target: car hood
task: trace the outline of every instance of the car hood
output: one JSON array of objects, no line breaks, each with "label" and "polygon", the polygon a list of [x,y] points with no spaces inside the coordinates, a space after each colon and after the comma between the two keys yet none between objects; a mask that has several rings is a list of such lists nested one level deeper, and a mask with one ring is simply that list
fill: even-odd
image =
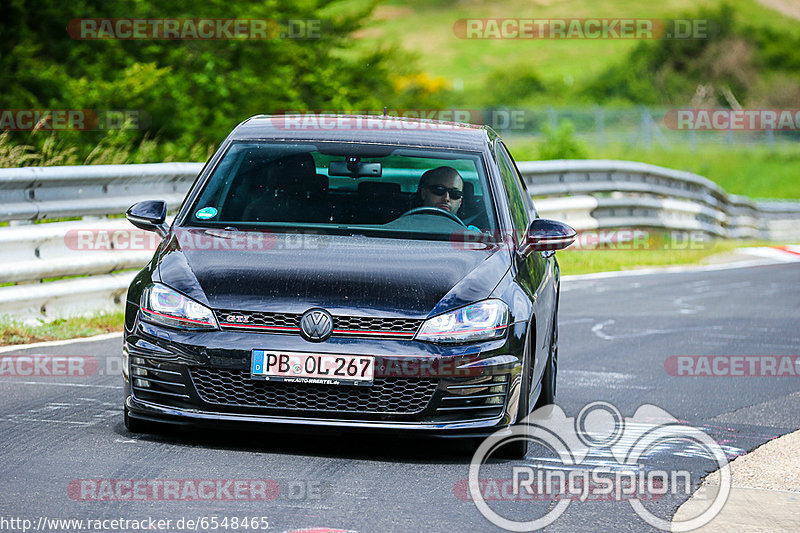
[{"label": "car hood", "polygon": [[190,229],[177,228],[159,250],[159,276],[162,282],[215,309],[301,313],[313,307],[322,307],[336,314],[425,318],[488,297],[510,267],[510,256],[504,244],[483,244],[467,245],[445,241],[376,238],[346,235],[312,235]]}]

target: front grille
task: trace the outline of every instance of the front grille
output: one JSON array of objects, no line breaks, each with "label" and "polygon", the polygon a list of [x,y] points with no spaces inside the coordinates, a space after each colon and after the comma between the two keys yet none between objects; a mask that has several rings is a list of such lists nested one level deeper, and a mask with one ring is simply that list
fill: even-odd
[{"label": "front grille", "polygon": [[368,331],[380,333],[402,333],[411,335],[415,334],[422,321],[413,319],[400,319],[365,317],[354,317],[334,316],[334,333],[346,334],[346,332],[361,333]]},{"label": "front grille", "polygon": [[508,374],[482,376],[468,381],[460,380],[446,386],[446,391],[436,412],[438,417],[458,419],[484,419],[493,418],[501,415],[505,406],[508,389]]},{"label": "front grille", "polygon": [[190,399],[179,366],[154,359],[132,356],[130,360],[130,375],[131,385],[136,396],[141,399],[160,401],[167,399],[186,401]]},{"label": "front grille", "polygon": [[[423,320],[415,319],[370,317],[346,316],[333,316],[333,329],[332,336],[359,336],[375,338],[410,338],[415,335]],[[221,329],[226,330],[241,330],[260,331],[268,333],[280,333],[299,334],[302,314],[296,313],[282,313],[227,310],[215,310]]]},{"label": "front grille", "polygon": [[415,414],[424,410],[435,393],[438,381],[430,379],[376,378],[371,386],[341,386],[258,381],[251,378],[249,371],[202,367],[191,368],[190,373],[198,394],[204,402],[215,405],[318,412],[393,414]]},{"label": "front grille", "polygon": [[298,314],[288,313],[254,312],[247,312],[231,310],[216,310],[218,320],[222,329],[255,329],[279,331],[292,332],[299,333],[300,319],[302,315]]}]

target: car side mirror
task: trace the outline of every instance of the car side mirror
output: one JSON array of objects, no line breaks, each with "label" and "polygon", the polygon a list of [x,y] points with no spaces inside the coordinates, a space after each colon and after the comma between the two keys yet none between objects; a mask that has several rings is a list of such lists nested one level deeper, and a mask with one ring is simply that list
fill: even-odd
[{"label": "car side mirror", "polygon": [[577,233],[571,226],[555,220],[537,218],[531,222],[520,244],[519,253],[524,257],[535,251],[552,251],[564,249],[572,244],[576,237]]},{"label": "car side mirror", "polygon": [[168,227],[165,222],[167,211],[167,203],[161,200],[149,200],[136,203],[127,210],[126,215],[127,220],[137,227],[144,230],[150,231],[154,231],[162,237],[166,236],[168,232]]}]

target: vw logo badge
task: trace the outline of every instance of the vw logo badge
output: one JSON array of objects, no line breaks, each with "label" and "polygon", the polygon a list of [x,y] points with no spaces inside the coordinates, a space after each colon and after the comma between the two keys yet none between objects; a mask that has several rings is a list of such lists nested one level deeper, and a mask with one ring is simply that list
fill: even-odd
[{"label": "vw logo badge", "polygon": [[300,325],[301,335],[307,340],[317,342],[323,341],[330,337],[333,329],[333,320],[331,314],[322,309],[312,309],[304,313],[300,321]]}]

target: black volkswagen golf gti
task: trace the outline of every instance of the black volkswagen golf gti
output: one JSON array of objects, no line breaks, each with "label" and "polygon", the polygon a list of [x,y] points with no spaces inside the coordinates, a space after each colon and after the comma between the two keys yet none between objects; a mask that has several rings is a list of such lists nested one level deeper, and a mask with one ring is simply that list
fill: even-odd
[{"label": "black volkswagen golf gti", "polygon": [[132,432],[152,431],[162,423],[193,424],[233,423],[376,429],[442,436],[482,437],[518,422],[537,406],[552,403],[556,388],[558,327],[559,269],[553,251],[568,246],[576,236],[572,227],[539,217],[514,162],[500,138],[489,127],[370,116],[316,116],[256,116],[238,125],[204,167],[169,226],[165,201],[138,202],[127,211],[128,219],[139,228],[158,232],[163,238],[152,260],[134,279],[127,294],[124,342],[125,426]]}]

